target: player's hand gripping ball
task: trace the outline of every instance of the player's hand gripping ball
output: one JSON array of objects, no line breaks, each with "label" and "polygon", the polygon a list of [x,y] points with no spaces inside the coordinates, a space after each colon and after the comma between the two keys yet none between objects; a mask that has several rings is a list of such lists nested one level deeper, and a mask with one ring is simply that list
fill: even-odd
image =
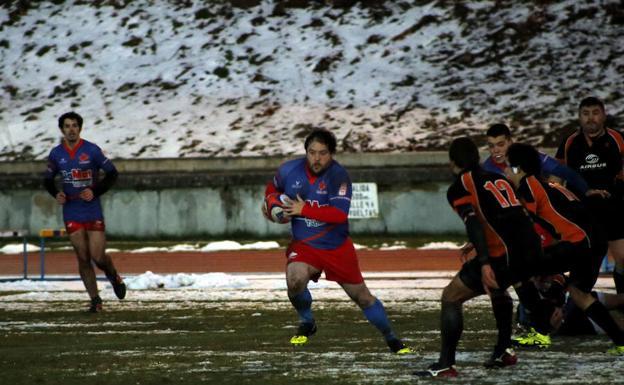
[{"label": "player's hand gripping ball", "polygon": [[264,203],[267,215],[272,222],[284,224],[289,222],[290,218],[285,215],[284,208],[284,203],[288,200],[288,196],[284,194],[277,193],[273,193],[268,195],[265,199]]}]

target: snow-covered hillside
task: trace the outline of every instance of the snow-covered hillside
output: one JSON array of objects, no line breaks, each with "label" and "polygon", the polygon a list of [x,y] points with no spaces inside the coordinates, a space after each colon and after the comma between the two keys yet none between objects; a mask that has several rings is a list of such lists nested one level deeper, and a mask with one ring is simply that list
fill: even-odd
[{"label": "snow-covered hillside", "polygon": [[617,116],[624,112],[623,80],[624,70],[624,7],[621,1],[399,1],[242,0],[220,1],[72,1],[37,2],[19,1],[2,2],[0,18],[0,160],[44,158],[60,137],[55,118],[64,111],[75,110],[85,116],[84,138],[97,142],[113,158],[274,155],[301,152],[301,139],[312,126],[333,129],[340,141],[340,151],[407,151],[443,148],[455,134],[479,135],[491,122],[504,121],[512,125],[519,136],[538,144],[553,146],[562,132],[573,126],[578,99],[591,94],[605,99],[610,114]]}]

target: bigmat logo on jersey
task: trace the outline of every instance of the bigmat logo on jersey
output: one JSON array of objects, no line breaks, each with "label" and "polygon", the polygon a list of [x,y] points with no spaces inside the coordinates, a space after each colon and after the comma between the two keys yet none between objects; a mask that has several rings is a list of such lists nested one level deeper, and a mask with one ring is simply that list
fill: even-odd
[{"label": "bigmat logo on jersey", "polygon": [[92,170],[71,169],[71,173],[72,177],[75,180],[80,180],[91,179],[92,177]]}]

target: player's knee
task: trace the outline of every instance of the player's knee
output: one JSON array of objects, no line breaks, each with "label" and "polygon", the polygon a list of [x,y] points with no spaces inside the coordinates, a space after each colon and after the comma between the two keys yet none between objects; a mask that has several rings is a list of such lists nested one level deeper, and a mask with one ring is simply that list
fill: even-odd
[{"label": "player's knee", "polygon": [[363,293],[354,299],[358,306],[363,309],[367,308],[375,304],[376,300],[378,299],[369,293]]},{"label": "player's knee", "polygon": [[80,269],[87,268],[91,268],[91,261],[89,257],[87,256],[78,256],[78,264]]},{"label": "player's knee", "polygon": [[107,266],[105,262],[101,259],[92,258],[93,263],[97,266],[100,270],[105,271],[107,270]]},{"label": "player's knee", "polygon": [[445,287],[442,293],[441,300],[443,302],[453,303],[458,302],[456,303],[461,303],[461,301],[462,293],[458,291],[456,287],[454,285],[450,284],[446,287]]},{"label": "player's knee", "polygon": [[374,305],[377,300],[377,298],[376,298],[371,295],[370,296],[366,296],[362,298],[359,298],[357,302],[358,306],[362,308],[363,309],[365,309]]},{"label": "player's knee", "polygon": [[300,276],[290,276],[288,277],[287,278],[287,284],[288,292],[293,294],[297,294],[301,292],[306,288],[307,284],[307,280]]}]

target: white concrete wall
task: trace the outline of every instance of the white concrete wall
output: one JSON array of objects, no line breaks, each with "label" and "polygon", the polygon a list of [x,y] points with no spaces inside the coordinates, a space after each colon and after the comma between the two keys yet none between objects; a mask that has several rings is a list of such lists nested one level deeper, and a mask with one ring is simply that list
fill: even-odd
[{"label": "white concrete wall", "polygon": [[[253,186],[206,188],[163,189],[159,191],[112,190],[103,196],[102,201],[108,234],[119,236],[138,237],[199,236],[205,235],[219,236],[243,232],[258,236],[285,235],[289,234],[289,226],[270,223],[261,216],[260,209],[264,186]],[[350,220],[352,234],[363,233],[392,234],[405,233],[436,233],[463,232],[463,224],[445,201],[447,184],[431,183],[426,186],[411,188],[402,187],[392,188],[379,187],[380,218]],[[15,190],[0,192],[0,229],[27,229],[36,234],[42,228],[61,228],[63,224],[60,206],[43,190]]]}]

